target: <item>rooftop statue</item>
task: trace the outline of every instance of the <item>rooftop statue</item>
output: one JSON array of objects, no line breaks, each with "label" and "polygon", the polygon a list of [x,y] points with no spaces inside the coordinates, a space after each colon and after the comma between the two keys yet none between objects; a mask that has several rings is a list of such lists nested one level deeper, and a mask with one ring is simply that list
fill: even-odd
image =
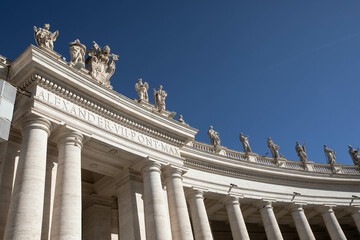
[{"label": "rooftop statue", "polygon": [[71,60],[69,63],[69,65],[74,67],[78,69],[84,68],[85,66],[85,58],[86,46],[80,43],[80,42],[77,38],[74,42],[70,42],[69,44],[70,48],[70,54]]},{"label": "rooftop statue", "polygon": [[243,133],[240,133],[239,137],[240,141],[241,142],[243,146],[243,150],[245,153],[252,152],[250,147],[248,139],[249,139],[249,136],[245,137],[244,137]]},{"label": "rooftop statue", "polygon": [[349,153],[354,163],[354,165],[359,166],[360,168],[360,156],[359,152],[360,148],[359,147],[355,150],[356,149],[353,149],[351,145],[348,145],[349,149]]},{"label": "rooftop statue", "polygon": [[111,87],[109,79],[115,71],[115,63],[114,61],[118,60],[118,55],[112,54],[110,53],[110,49],[107,45],[101,49],[97,43],[93,40],[93,48],[89,49],[87,52],[88,57],[85,61],[87,65],[86,66],[87,70],[89,70],[92,77],[95,80],[99,83],[107,87]]},{"label": "rooftop statue", "polygon": [[219,133],[213,130],[213,126],[210,126],[208,130],[208,135],[210,139],[211,144],[215,147],[216,147],[220,146],[221,142],[219,137]]},{"label": "rooftop statue", "polygon": [[276,159],[279,157],[279,153],[278,151],[280,146],[276,145],[271,139],[272,138],[268,137],[267,142],[267,144],[271,152],[273,158]]},{"label": "rooftop statue", "polygon": [[298,140],[296,143],[295,149],[297,153],[297,154],[299,157],[300,161],[304,164],[308,162],[308,158],[306,153],[305,144],[301,145]]},{"label": "rooftop statue", "polygon": [[48,24],[44,24],[43,28],[36,28],[38,27],[34,26],[34,34],[36,43],[38,47],[42,47],[51,50],[53,50],[54,45],[53,44],[54,40],[55,42],[58,35],[59,35],[59,31],[58,30],[53,33],[49,31],[50,25]]},{"label": "rooftop statue", "polygon": [[336,160],[335,154],[336,152],[335,151],[330,149],[325,145],[324,146],[324,150],[327,160],[328,164],[332,165],[335,164],[335,158]]},{"label": "rooftop statue", "polygon": [[160,112],[164,111],[166,107],[165,100],[167,96],[167,95],[166,91],[162,90],[163,86],[161,84],[158,88],[158,90],[157,92],[154,88],[154,93],[155,105],[156,107],[159,111]]},{"label": "rooftop statue", "polygon": [[179,122],[185,124],[185,120],[184,122],[183,117],[182,115],[179,115],[178,120]]},{"label": "rooftop statue", "polygon": [[144,101],[148,102],[148,92],[149,86],[147,82],[146,81],[143,85],[142,80],[143,79],[139,78],[137,83],[135,85],[135,90],[137,91],[138,95],[139,101]]}]

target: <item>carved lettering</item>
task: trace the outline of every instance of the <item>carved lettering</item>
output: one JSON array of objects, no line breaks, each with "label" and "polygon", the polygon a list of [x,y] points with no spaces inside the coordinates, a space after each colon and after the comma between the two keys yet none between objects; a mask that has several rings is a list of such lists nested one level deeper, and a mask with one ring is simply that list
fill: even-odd
[{"label": "carved lettering", "polygon": [[95,113],[91,112],[84,108],[76,105],[47,91],[43,89],[35,96],[40,100],[45,101],[64,111],[84,120],[90,123],[102,128],[107,131],[112,132],[118,135],[130,140],[160,151],[176,156],[180,156],[180,152],[178,148],[170,145],[166,143],[161,142],[149,136],[144,135],[126,127],[122,126],[111,120],[105,118]]}]

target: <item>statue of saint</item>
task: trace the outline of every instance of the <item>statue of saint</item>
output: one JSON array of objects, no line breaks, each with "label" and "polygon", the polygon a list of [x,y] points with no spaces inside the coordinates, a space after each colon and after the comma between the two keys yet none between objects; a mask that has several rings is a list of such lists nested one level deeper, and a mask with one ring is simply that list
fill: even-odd
[{"label": "statue of saint", "polygon": [[359,147],[355,150],[356,149],[353,149],[351,145],[348,145],[349,149],[349,153],[354,163],[354,165],[359,166],[360,168],[360,156],[359,152],[360,148]]},{"label": "statue of saint", "polygon": [[166,100],[167,95],[166,91],[162,90],[163,86],[161,84],[158,88],[158,90],[157,92],[154,88],[154,93],[155,105],[156,107],[159,111],[160,112],[164,111],[166,107],[165,102],[165,98]]},{"label": "statue of saint", "polygon": [[330,149],[325,145],[324,146],[324,150],[328,163],[328,164],[332,165],[335,164],[335,153],[336,153],[335,151]]},{"label": "statue of saint", "polygon": [[245,153],[252,152],[250,147],[248,139],[250,138],[248,137],[250,136],[244,137],[243,133],[240,133],[239,139],[243,146],[243,150]]},{"label": "statue of saint", "polygon": [[208,135],[210,139],[211,144],[215,147],[220,146],[221,142],[219,137],[219,133],[213,130],[213,126],[210,126],[208,130]]},{"label": "statue of saint", "polygon": [[112,54],[110,53],[110,49],[107,45],[101,49],[97,43],[93,40],[93,48],[89,49],[87,52],[88,57],[85,62],[87,63],[86,67],[89,71],[93,79],[99,83],[107,87],[111,87],[109,79],[115,71],[115,63],[114,61],[118,60],[118,55]]},{"label": "statue of saint", "polygon": [[273,158],[276,159],[279,157],[279,151],[278,153],[279,147],[279,146],[274,143],[271,139],[272,138],[268,137],[267,142],[267,144],[271,152]]},{"label": "statue of saint", "polygon": [[58,30],[53,33],[49,31],[50,25],[48,24],[44,24],[43,28],[36,28],[38,27],[34,26],[34,32],[35,40],[38,46],[41,47],[51,50],[53,50],[53,42],[57,40],[56,39],[59,34]]},{"label": "statue of saint", "polygon": [[69,65],[74,67],[78,69],[86,67],[85,66],[85,58],[86,46],[80,43],[79,39],[77,39],[73,42],[71,42],[69,43],[70,49],[70,54],[71,60],[69,63]]},{"label": "statue of saint", "polygon": [[149,86],[147,82],[146,81],[143,85],[142,80],[143,79],[139,78],[137,83],[135,85],[135,90],[137,91],[139,100],[137,101],[144,101],[148,102],[148,90]]},{"label": "statue of saint", "polygon": [[183,117],[182,115],[179,115],[178,120],[180,123],[185,124],[185,120],[184,122]]},{"label": "statue of saint", "polygon": [[307,163],[308,160],[305,147],[305,143],[302,145],[301,145],[298,140],[296,143],[295,149],[300,160],[303,164]]}]

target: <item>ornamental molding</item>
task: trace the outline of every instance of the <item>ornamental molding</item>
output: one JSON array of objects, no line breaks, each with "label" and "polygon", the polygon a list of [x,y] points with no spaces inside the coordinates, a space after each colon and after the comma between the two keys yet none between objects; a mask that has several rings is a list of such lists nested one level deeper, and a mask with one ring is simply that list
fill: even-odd
[{"label": "ornamental molding", "polygon": [[340,179],[319,178],[316,175],[312,178],[306,175],[306,178],[300,179],[291,175],[287,176],[275,175],[277,171],[274,171],[274,175],[268,174],[270,173],[249,171],[248,169],[235,168],[231,166],[223,166],[216,164],[199,160],[192,159],[186,158],[184,162],[184,166],[191,169],[196,169],[203,172],[210,172],[216,174],[220,174],[245,179],[259,181],[261,182],[278,184],[292,186],[299,186],[304,187],[304,186],[327,190],[329,189],[333,190],[337,189],[342,190],[359,190],[359,185],[360,179],[356,182],[349,182],[350,179],[342,179],[341,178],[342,182],[336,182]]},{"label": "ornamental molding", "polygon": [[23,89],[26,89],[35,82],[42,86],[46,89],[53,93],[58,94],[62,97],[78,105],[103,117],[107,118],[131,129],[143,133],[143,134],[163,141],[178,147],[184,145],[185,142],[174,138],[167,135],[150,127],[146,126],[131,118],[124,115],[124,114],[110,110],[101,104],[92,101],[85,97],[83,97],[73,91],[66,88],[61,85],[43,77],[39,74],[35,73],[28,79],[22,85]]}]

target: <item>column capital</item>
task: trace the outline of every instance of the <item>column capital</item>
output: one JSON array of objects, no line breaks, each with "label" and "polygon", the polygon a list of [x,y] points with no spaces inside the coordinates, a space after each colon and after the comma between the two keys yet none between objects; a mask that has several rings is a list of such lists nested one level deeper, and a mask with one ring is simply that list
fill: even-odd
[{"label": "column capital", "polygon": [[141,172],[151,172],[155,171],[161,173],[161,169],[162,165],[161,163],[154,160],[151,160],[148,158],[147,157],[145,161],[141,163],[141,168],[140,166]]},{"label": "column capital", "polygon": [[180,166],[176,166],[169,164],[162,169],[163,175],[166,178],[181,178],[182,180],[182,175],[186,173],[188,169],[185,168]]},{"label": "column capital", "polygon": [[76,146],[81,148],[83,147],[83,143],[84,137],[81,133],[73,130],[67,129],[65,129],[60,135],[58,146],[61,145],[72,144]]},{"label": "column capital", "polygon": [[240,205],[240,204],[239,200],[244,197],[243,196],[242,194],[229,194],[227,195],[220,200],[223,203],[227,205]]},{"label": "column capital", "polygon": [[255,206],[256,207],[261,210],[261,209],[266,208],[273,208],[272,205],[273,202],[275,202],[275,200],[269,199],[264,199],[260,200],[254,204]]},{"label": "column capital", "polygon": [[195,199],[199,198],[204,199],[204,196],[203,196],[206,191],[206,189],[196,188],[192,187],[185,190],[185,195],[187,199],[191,199],[195,198]]},{"label": "column capital", "polygon": [[334,207],[336,207],[336,205],[322,205],[324,206],[320,206],[317,210],[322,214],[330,213],[334,213],[333,208]]},{"label": "column capital", "polygon": [[294,212],[303,211],[303,206],[307,204],[306,203],[296,202],[291,204],[290,203],[289,208],[290,212]]},{"label": "column capital", "polygon": [[52,125],[50,121],[42,117],[34,115],[30,115],[22,124],[22,133],[25,131],[29,129],[41,129],[47,132],[48,136],[50,135],[52,129]]}]

